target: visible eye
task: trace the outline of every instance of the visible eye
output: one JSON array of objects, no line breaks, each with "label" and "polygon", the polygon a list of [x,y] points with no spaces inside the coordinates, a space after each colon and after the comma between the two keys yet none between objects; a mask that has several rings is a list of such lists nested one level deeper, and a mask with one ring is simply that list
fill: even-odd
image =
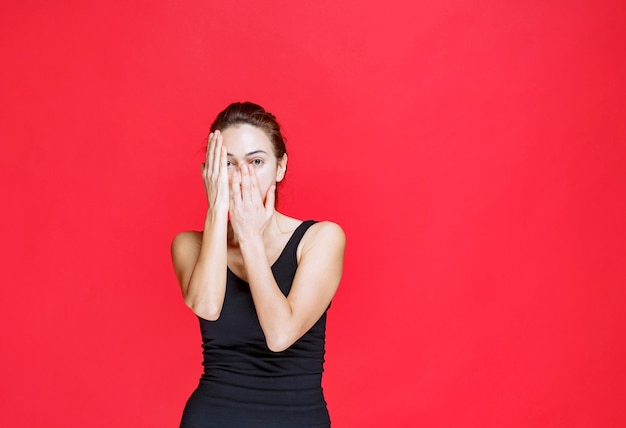
[{"label": "visible eye", "polygon": [[233,167],[233,163],[229,160],[226,161],[227,168],[231,167],[232,165]]},{"label": "visible eye", "polygon": [[263,160],[259,158],[258,158],[251,160],[251,164],[255,166],[255,167],[263,165]]}]

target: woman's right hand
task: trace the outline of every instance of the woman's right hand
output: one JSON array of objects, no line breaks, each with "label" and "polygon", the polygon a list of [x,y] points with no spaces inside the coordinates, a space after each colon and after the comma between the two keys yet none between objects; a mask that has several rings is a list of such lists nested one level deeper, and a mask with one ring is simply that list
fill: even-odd
[{"label": "woman's right hand", "polygon": [[222,144],[222,136],[219,129],[209,135],[206,158],[206,162],[202,164],[202,174],[209,205],[209,209],[220,210],[227,212],[229,208],[229,191],[226,150]]},{"label": "woman's right hand", "polygon": [[207,147],[206,162],[201,164],[202,174],[209,205],[206,216],[203,232],[189,231],[179,233],[172,242],[172,259],[177,278],[186,304],[200,317],[209,320],[216,320],[220,315],[225,296],[227,264],[227,245],[229,197],[227,154],[222,144],[222,137],[219,131],[209,134]]}]

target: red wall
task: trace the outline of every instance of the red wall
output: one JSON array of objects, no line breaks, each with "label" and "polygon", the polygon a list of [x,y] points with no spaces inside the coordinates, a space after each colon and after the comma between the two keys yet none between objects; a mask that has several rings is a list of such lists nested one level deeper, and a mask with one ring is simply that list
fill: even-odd
[{"label": "red wall", "polygon": [[622,1],[319,1],[315,2],[87,1],[57,2],[3,1],[0,12],[0,109],[3,296],[0,301],[0,427],[174,427],[202,369],[197,319],[183,304],[170,265],[169,244],[176,231],[201,227],[206,204],[199,172],[202,144],[213,116],[232,100],[252,100],[275,112],[285,126],[291,157],[280,204],[285,213],[302,218],[332,219],[346,228],[348,243],[344,279],[329,315],[325,389],[335,427],[625,427],[624,386],[626,381],[625,262],[626,62],[626,7]]}]

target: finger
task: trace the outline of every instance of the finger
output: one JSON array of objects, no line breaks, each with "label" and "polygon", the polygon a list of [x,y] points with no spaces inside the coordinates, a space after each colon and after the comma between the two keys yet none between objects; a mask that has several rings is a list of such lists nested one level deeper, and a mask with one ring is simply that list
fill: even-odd
[{"label": "finger", "polygon": [[231,180],[231,187],[230,192],[231,200],[236,200],[240,201],[241,199],[241,191],[240,187],[241,183],[241,179],[240,175],[238,171],[234,171]]},{"label": "finger", "polygon": [[201,163],[200,165],[201,171],[204,175],[204,170],[206,165],[205,163]]},{"label": "finger", "polygon": [[250,177],[248,169],[248,166],[244,164],[240,167],[241,173],[241,186],[242,200],[246,203],[250,203],[251,201]]},{"label": "finger", "polygon": [[263,201],[261,197],[260,193],[258,189],[258,183],[254,168],[252,165],[248,165],[247,168],[249,185],[248,187],[249,191],[248,198],[251,203],[257,203],[262,206],[263,205]]},{"label": "finger", "polygon": [[249,165],[247,166],[250,182],[251,191],[252,190],[254,191],[258,189],[258,180],[256,176],[256,172],[253,166]]},{"label": "finger", "polygon": [[251,197],[254,200],[258,200],[259,204],[263,205],[264,202],[261,195],[259,188],[258,179],[256,175],[256,171],[254,167],[250,165],[249,168],[250,183]]},{"label": "finger", "polygon": [[209,134],[209,135],[207,143],[206,157],[205,161],[206,165],[212,165],[212,158],[213,152],[212,154],[213,146],[213,140],[214,134],[213,132]]},{"label": "finger", "polygon": [[221,154],[222,150],[222,137],[220,132],[216,131],[214,140],[215,140],[214,144],[213,165],[212,163],[214,177],[218,176],[221,171],[221,164],[222,158]]},{"label": "finger", "polygon": [[227,154],[227,153],[226,149],[222,144],[220,154],[220,171],[222,178],[227,180],[228,178]]},{"label": "finger", "polygon": [[231,181],[230,197],[229,208],[230,218],[239,218],[241,215],[241,210],[242,198],[240,186],[241,181],[238,173],[235,172]]},{"label": "finger", "polygon": [[207,151],[206,153],[208,158],[209,153],[209,149],[211,146],[213,140],[214,132],[210,132],[207,139]]}]

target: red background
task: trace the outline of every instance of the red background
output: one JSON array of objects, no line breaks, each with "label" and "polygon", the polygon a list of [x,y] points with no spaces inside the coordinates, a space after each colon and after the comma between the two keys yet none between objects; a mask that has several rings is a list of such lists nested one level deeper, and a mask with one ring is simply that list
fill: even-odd
[{"label": "red background", "polygon": [[197,320],[183,304],[170,264],[169,244],[176,231],[201,228],[206,203],[199,172],[203,142],[215,113],[234,100],[256,101],[279,116],[289,141],[290,163],[280,208],[299,218],[331,219],[344,226],[348,239],[344,279],[329,314],[325,389],[335,427],[625,427],[626,337],[625,201],[626,121],[625,7],[623,1],[319,1],[315,2],[101,1],[2,1],[0,16],[0,108],[3,296],[0,300],[0,425],[8,427],[173,427],[200,374],[201,350]]}]

